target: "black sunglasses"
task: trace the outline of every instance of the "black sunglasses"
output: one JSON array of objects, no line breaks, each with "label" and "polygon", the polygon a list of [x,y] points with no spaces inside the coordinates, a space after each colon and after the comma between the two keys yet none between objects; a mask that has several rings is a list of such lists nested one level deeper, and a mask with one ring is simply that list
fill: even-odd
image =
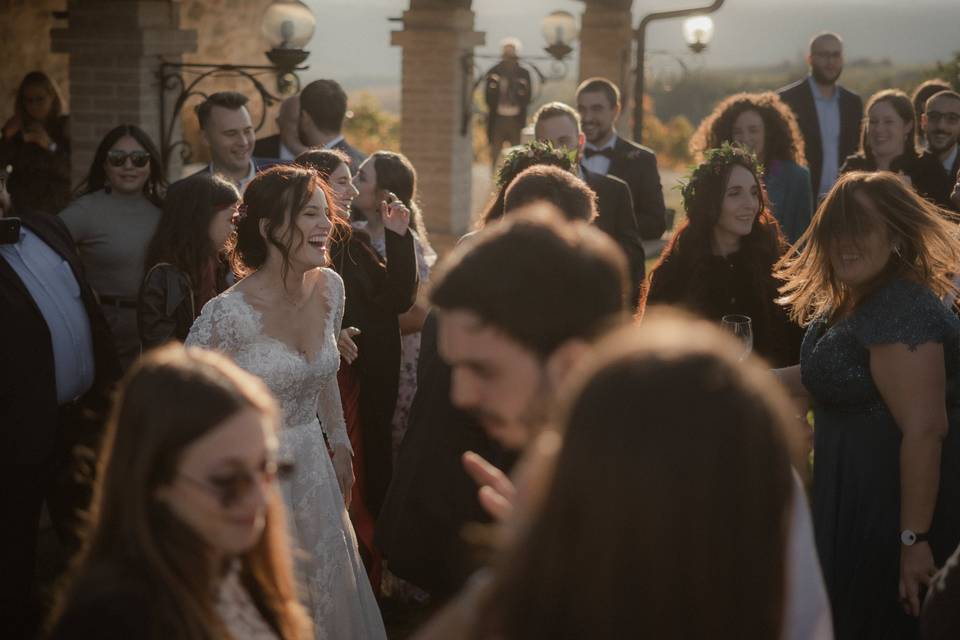
[{"label": "black sunglasses", "polygon": [[107,154],[107,162],[112,166],[118,168],[123,166],[129,157],[133,166],[139,168],[145,167],[150,161],[150,154],[145,151],[132,151],[128,152],[120,150],[110,150]]},{"label": "black sunglasses", "polygon": [[222,508],[228,509],[242,501],[251,493],[258,482],[272,484],[277,478],[284,479],[289,477],[293,470],[293,463],[270,461],[254,473],[241,471],[224,475],[213,475],[203,481],[182,473],[178,475],[196,486],[207,491],[216,497]]}]

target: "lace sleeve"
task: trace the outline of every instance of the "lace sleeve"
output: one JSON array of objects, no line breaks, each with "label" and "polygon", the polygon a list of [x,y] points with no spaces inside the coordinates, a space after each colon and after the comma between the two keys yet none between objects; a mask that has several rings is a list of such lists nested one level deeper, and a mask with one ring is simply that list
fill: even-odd
[{"label": "lace sleeve", "polygon": [[[345,446],[353,453],[346,427],[336,373],[333,373],[321,386],[318,399],[318,412],[323,430],[331,447]],[[332,348],[336,351],[336,341],[341,329],[345,299],[344,285],[340,276],[333,271],[328,269],[324,271],[327,276],[326,294],[328,305],[332,314],[332,323],[328,325],[332,335]]]},{"label": "lace sleeve", "polygon": [[243,339],[244,332],[242,324],[243,316],[235,310],[230,309],[228,294],[221,294],[205,304],[200,315],[194,322],[185,341],[185,346],[197,346],[217,350],[231,356],[235,355],[240,347],[245,343]]}]

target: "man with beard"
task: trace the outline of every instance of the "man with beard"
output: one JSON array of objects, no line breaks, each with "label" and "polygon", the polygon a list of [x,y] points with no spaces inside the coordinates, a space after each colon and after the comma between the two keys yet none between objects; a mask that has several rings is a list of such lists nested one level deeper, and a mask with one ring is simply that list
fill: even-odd
[{"label": "man with beard", "polygon": [[863,105],[860,96],[836,84],[843,70],[843,45],[840,36],[834,33],[820,33],[811,40],[807,60],[810,70],[808,77],[778,90],[780,97],[794,112],[804,139],[806,160],[810,171],[814,199],[818,201],[831,189],[839,174],[839,168],[843,159],[857,151],[863,114]]},{"label": "man with beard", "polygon": [[957,209],[956,205],[951,202],[950,195],[960,173],[960,144],[960,94],[951,90],[946,90],[938,93],[929,98],[920,122],[926,141],[926,148],[921,159],[922,174],[917,177],[918,187],[940,206]]},{"label": "man with beard", "polygon": [[351,162],[350,171],[355,173],[366,157],[363,153],[348,143],[342,133],[343,123],[347,113],[347,95],[339,83],[331,79],[321,79],[309,83],[300,93],[299,140],[308,147],[339,150],[347,154]]},{"label": "man with beard", "polygon": [[580,160],[583,168],[590,173],[602,176],[613,176],[626,182],[631,192],[636,222],[641,238],[645,240],[657,239],[664,233],[666,225],[664,200],[655,156],[652,150],[622,138],[613,126],[621,112],[620,90],[609,79],[597,77],[584,80],[576,90],[576,103],[585,140],[583,152]]}]

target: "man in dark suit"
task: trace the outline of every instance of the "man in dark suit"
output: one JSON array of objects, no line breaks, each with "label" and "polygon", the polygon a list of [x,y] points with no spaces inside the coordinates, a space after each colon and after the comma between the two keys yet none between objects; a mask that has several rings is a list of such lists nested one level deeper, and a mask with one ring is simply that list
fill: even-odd
[{"label": "man in dark suit", "polygon": [[366,157],[363,153],[348,143],[341,132],[347,109],[347,95],[339,83],[330,79],[321,79],[309,83],[300,93],[299,139],[305,146],[339,150],[347,154],[351,161],[351,170],[354,174]]},{"label": "man in dark suit", "polygon": [[843,44],[839,36],[833,33],[820,33],[811,40],[807,60],[810,70],[810,76],[776,91],[795,114],[805,143],[805,155],[810,172],[813,200],[818,201],[831,189],[839,174],[839,169],[845,159],[858,150],[863,114],[863,105],[860,96],[836,84],[843,70]]},{"label": "man in dark suit", "polygon": [[41,510],[45,503],[60,540],[70,552],[77,549],[77,511],[86,508],[90,497],[89,486],[76,481],[76,472],[85,468],[78,461],[76,447],[97,448],[110,388],[120,374],[120,367],[107,324],[83,273],[70,233],[56,216],[23,213],[19,231],[14,226],[9,198],[2,184],[7,175],[0,170],[0,220],[8,232],[0,249],[0,422],[0,448],[4,453],[4,463],[0,467],[0,501],[4,514],[0,534],[0,567],[4,567],[0,588],[0,636],[7,638],[34,637],[39,612],[32,597]]},{"label": "man in dark suit", "polygon": [[283,100],[278,111],[276,122],[278,129],[278,133],[256,140],[253,152],[254,157],[274,160],[280,162],[289,162],[293,160],[307,148],[299,139],[300,100],[298,95],[294,95]]},{"label": "man in dark suit", "polygon": [[217,174],[232,182],[242,191],[258,172],[277,162],[253,157],[255,138],[255,131],[246,105],[249,99],[244,95],[236,92],[218,92],[211,95],[195,107],[202,138],[210,150],[211,161],[209,165],[197,173],[209,172]]},{"label": "man in dark suit", "polygon": [[502,59],[485,73],[485,101],[488,108],[487,130],[492,166],[497,167],[502,151],[503,144],[514,145],[520,144],[523,128],[526,122],[527,112],[531,97],[531,76],[529,71],[519,64],[520,42],[514,38],[508,38],[501,42]]},{"label": "man in dark suit", "polygon": [[630,265],[631,285],[631,298],[635,304],[639,297],[639,289],[645,275],[645,256],[634,210],[631,192],[626,182],[614,176],[591,172],[580,164],[585,138],[580,126],[580,118],[575,110],[559,101],[542,106],[533,117],[536,140],[552,142],[555,146],[576,150],[580,176],[596,194],[598,211],[597,226],[613,238],[624,252]]},{"label": "man in dark suit", "polygon": [[922,189],[940,206],[957,209],[951,200],[950,195],[960,172],[960,94],[951,90],[946,90],[935,94],[926,101],[924,112],[920,119],[921,126],[926,144],[921,163],[924,175],[918,176],[927,185],[917,185],[918,190]]},{"label": "man in dark suit", "polygon": [[635,216],[641,239],[646,240],[658,239],[666,229],[665,208],[661,184],[655,156],[651,150],[620,137],[613,126],[621,111],[620,91],[612,82],[604,78],[591,78],[581,83],[576,92],[577,110],[580,116],[585,143],[581,158],[581,164],[589,173],[614,176],[623,180],[630,188]]}]

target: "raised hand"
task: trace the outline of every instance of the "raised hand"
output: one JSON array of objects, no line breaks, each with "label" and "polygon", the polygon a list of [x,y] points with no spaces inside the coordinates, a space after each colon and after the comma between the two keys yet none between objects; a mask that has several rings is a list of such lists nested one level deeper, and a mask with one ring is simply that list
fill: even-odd
[{"label": "raised hand", "polygon": [[394,194],[389,193],[386,200],[382,201],[380,205],[380,211],[385,229],[386,228],[401,236],[405,235],[409,226],[411,212]]}]

